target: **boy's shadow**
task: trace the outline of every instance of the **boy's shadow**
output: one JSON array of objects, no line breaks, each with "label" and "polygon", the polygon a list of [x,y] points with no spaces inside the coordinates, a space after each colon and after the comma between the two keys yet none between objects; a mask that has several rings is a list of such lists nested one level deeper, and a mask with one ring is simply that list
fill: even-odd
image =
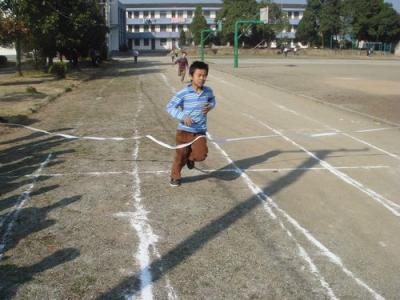
[{"label": "boy's shadow", "polygon": [[72,261],[77,258],[80,254],[79,250],[72,248],[64,248],[66,249],[59,250],[48,256],[44,258],[40,261],[27,266],[19,266],[12,264],[4,264],[0,266],[0,278],[1,282],[0,293],[0,299],[10,299],[14,298],[17,292],[19,287],[35,278],[35,275],[63,264]]},{"label": "boy's shadow", "polygon": [[238,167],[241,170],[245,170],[253,166],[264,162],[276,156],[280,155],[283,152],[279,150],[275,150],[273,151],[269,151],[261,155],[240,160],[236,161],[225,166],[217,170],[211,172],[207,172],[197,168],[195,169],[206,174],[192,176],[188,177],[184,177],[182,180],[183,183],[188,183],[195,182],[206,179],[213,178],[220,180],[228,181],[232,181],[240,177],[241,175],[237,170]]}]

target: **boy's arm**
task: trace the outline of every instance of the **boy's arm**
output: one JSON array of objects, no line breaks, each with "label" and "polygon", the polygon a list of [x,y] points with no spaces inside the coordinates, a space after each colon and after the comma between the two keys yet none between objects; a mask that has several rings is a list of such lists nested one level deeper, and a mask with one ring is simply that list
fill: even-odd
[{"label": "boy's arm", "polygon": [[166,112],[174,118],[178,119],[180,121],[184,121],[184,120],[186,116],[180,108],[182,108],[183,100],[182,98],[177,95],[176,95],[174,96],[173,96],[166,106]]},{"label": "boy's arm", "polygon": [[209,93],[210,93],[208,100],[208,104],[203,108],[203,113],[207,113],[206,114],[215,107],[216,103],[215,97],[211,89],[210,89]]}]

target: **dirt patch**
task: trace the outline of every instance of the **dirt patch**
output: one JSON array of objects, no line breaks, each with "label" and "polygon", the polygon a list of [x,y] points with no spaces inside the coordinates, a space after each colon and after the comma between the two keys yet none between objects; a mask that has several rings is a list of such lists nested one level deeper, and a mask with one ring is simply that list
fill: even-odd
[{"label": "dirt patch", "polygon": [[51,75],[38,71],[25,71],[23,77],[19,77],[14,74],[4,74],[0,75],[0,118],[1,122],[18,123],[26,124],[29,120],[29,116],[33,113],[38,111],[39,109],[63,94],[71,91],[83,82],[88,80],[94,76],[98,69],[86,69],[82,71],[76,71],[69,73],[65,79],[57,80]]}]

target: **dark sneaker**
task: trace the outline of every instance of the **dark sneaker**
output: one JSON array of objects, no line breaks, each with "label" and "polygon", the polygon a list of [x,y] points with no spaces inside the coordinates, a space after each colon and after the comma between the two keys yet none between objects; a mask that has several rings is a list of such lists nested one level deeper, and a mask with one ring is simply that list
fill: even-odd
[{"label": "dark sneaker", "polygon": [[195,165],[194,161],[190,160],[188,160],[186,166],[187,164],[187,168],[191,170],[192,169],[193,169]]},{"label": "dark sneaker", "polygon": [[170,182],[170,186],[173,187],[179,187],[181,184],[181,180],[179,179],[173,179],[171,178]]}]

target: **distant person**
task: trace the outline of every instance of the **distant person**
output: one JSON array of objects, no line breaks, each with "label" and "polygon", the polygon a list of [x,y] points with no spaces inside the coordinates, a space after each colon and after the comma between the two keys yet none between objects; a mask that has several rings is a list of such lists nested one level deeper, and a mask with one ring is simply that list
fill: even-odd
[{"label": "distant person", "polygon": [[176,62],[175,61],[175,57],[176,59],[177,54],[175,50],[176,49],[172,49],[170,53],[172,63]]},{"label": "distant person", "polygon": [[188,143],[194,141],[190,146],[176,150],[175,158],[171,170],[170,186],[177,187],[181,185],[181,170],[185,165],[190,169],[194,168],[195,161],[202,161],[206,159],[208,152],[207,141],[205,136],[207,131],[207,115],[209,111],[215,107],[216,103],[214,95],[212,90],[204,85],[206,81],[208,73],[208,65],[200,61],[194,61],[189,68],[189,73],[191,77],[191,83],[172,97],[166,107],[166,111],[174,118],[180,120],[176,133],[176,141],[177,145]]},{"label": "distant person", "polygon": [[138,61],[139,51],[138,50],[134,50],[133,53],[134,58],[134,62],[136,65]]},{"label": "distant person", "polygon": [[189,66],[188,61],[186,57],[186,52],[182,52],[182,56],[175,61],[175,64],[178,64],[178,75],[181,79],[182,84],[183,83],[185,78],[186,72],[186,70],[188,67]]}]

